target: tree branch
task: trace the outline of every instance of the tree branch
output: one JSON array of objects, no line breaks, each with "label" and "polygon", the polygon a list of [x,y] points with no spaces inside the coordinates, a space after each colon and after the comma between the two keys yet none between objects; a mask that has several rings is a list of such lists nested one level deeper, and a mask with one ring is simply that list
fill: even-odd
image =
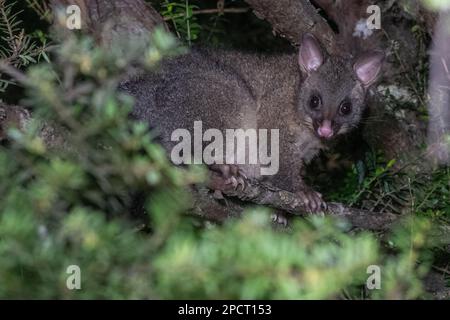
[{"label": "tree branch", "polygon": [[[217,190],[221,190],[224,195],[246,202],[270,207],[274,209],[281,210],[292,215],[301,216],[308,215],[308,209],[302,198],[291,192],[254,180],[246,180],[246,184],[245,188],[239,187],[236,189],[230,185],[226,185],[221,177],[213,173],[208,186],[213,189]],[[345,218],[355,227],[368,230],[387,230],[400,216],[395,214],[374,212],[351,208],[339,203],[328,203],[328,208],[324,214]],[[196,199],[194,209],[195,213],[208,218],[207,212],[213,212],[211,219],[216,220],[220,218],[223,208],[218,207],[218,203],[213,196],[204,192],[197,195],[195,195]],[[239,216],[245,208],[241,204],[234,202],[227,202],[228,213],[224,215],[225,217],[234,216]]]},{"label": "tree branch", "polygon": [[169,30],[167,25],[157,11],[151,6],[140,0],[51,0],[54,13],[59,8],[64,10],[67,6],[74,4],[79,6],[81,10],[82,22],[82,28],[86,32],[90,33],[101,43],[107,45],[125,39],[146,37],[155,27],[160,26]]},{"label": "tree branch", "polygon": [[[209,190],[205,187],[197,187],[192,194],[194,199],[191,210],[194,215],[218,222],[222,222],[231,217],[239,217],[248,205],[244,203],[251,203],[265,206],[284,211],[293,215],[300,216],[307,215],[307,209],[302,199],[296,194],[253,180],[247,180],[245,189],[240,188],[236,189],[222,183],[223,179],[213,173],[209,185],[215,189],[219,188],[230,200],[225,200],[226,205],[222,204],[214,198]],[[339,203],[329,203],[326,214],[345,218],[355,227],[370,230],[386,230],[398,219],[398,215],[387,213],[376,213],[347,207]],[[30,112],[19,106],[10,106],[0,103],[0,141],[7,139],[6,131],[13,126],[24,131],[31,118]],[[64,136],[48,124],[44,124],[43,129],[40,135],[47,146],[56,148],[63,147],[65,143]],[[241,201],[233,201],[233,198]]]}]

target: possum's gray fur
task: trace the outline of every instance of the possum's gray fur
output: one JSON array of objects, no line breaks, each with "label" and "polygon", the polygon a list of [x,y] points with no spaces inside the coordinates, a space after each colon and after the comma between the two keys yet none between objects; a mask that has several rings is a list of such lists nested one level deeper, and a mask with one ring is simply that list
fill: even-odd
[{"label": "possum's gray fur", "polygon": [[[302,166],[313,158],[324,146],[324,139],[317,132],[324,120],[328,119],[334,136],[347,132],[359,123],[364,106],[367,89],[377,76],[382,60],[380,53],[366,55],[358,62],[343,58],[326,56],[315,38],[308,34],[302,42],[300,54],[262,55],[241,53],[234,51],[208,50],[193,50],[188,54],[165,61],[158,72],[150,73],[122,83],[121,88],[136,99],[133,115],[136,119],[147,122],[159,132],[162,143],[169,151],[176,143],[170,141],[172,132],[179,128],[192,129],[194,121],[202,120],[204,130],[208,128],[216,128],[221,130],[239,128],[272,129],[280,129],[280,170],[275,176],[267,178],[275,185],[286,190],[295,192],[304,188],[300,173]],[[351,103],[351,113],[343,116],[340,108],[344,100]],[[320,109],[310,109],[312,95],[320,96]],[[247,169],[246,174],[257,178],[257,170]]]}]

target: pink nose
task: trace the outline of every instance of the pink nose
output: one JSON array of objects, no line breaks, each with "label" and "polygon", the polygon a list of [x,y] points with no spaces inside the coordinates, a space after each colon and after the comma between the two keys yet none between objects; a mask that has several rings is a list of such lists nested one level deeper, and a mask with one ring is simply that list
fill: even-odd
[{"label": "pink nose", "polygon": [[327,120],[324,120],[322,124],[318,129],[318,132],[319,136],[325,138],[329,138],[333,136],[333,130],[331,127],[331,122]]}]

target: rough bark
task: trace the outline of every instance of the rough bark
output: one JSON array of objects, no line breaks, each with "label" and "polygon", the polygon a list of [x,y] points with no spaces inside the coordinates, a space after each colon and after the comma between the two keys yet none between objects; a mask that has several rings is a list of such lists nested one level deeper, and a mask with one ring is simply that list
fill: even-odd
[{"label": "rough bark", "polygon": [[429,93],[430,99],[428,109],[429,109],[430,123],[428,130],[429,156],[433,163],[441,165],[449,164],[450,160],[449,140],[450,132],[450,60],[450,34],[448,26],[450,21],[450,12],[445,12],[441,14],[436,27],[430,61],[430,76]]},{"label": "rough bark", "polygon": [[51,1],[54,12],[61,8],[65,13],[65,8],[70,5],[74,4],[79,6],[81,10],[82,22],[82,29],[96,38],[102,44],[109,45],[114,41],[123,41],[130,38],[145,38],[155,27],[159,26],[168,30],[166,23],[155,9],[143,1],[137,0],[53,0]]}]

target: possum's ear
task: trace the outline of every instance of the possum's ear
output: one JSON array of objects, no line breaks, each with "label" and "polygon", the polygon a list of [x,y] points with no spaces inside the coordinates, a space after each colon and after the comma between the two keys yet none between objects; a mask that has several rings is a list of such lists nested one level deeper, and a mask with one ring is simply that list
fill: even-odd
[{"label": "possum's ear", "polygon": [[303,37],[300,45],[299,54],[298,58],[300,66],[304,72],[308,73],[308,74],[317,70],[318,70],[323,63],[324,62],[324,58],[321,47],[319,43],[315,37],[311,33],[306,33]]},{"label": "possum's ear", "polygon": [[377,51],[373,52],[367,53],[363,55],[358,59],[354,65],[354,71],[358,80],[362,83],[364,87],[368,87],[374,83],[378,79],[385,56],[382,52]]}]

